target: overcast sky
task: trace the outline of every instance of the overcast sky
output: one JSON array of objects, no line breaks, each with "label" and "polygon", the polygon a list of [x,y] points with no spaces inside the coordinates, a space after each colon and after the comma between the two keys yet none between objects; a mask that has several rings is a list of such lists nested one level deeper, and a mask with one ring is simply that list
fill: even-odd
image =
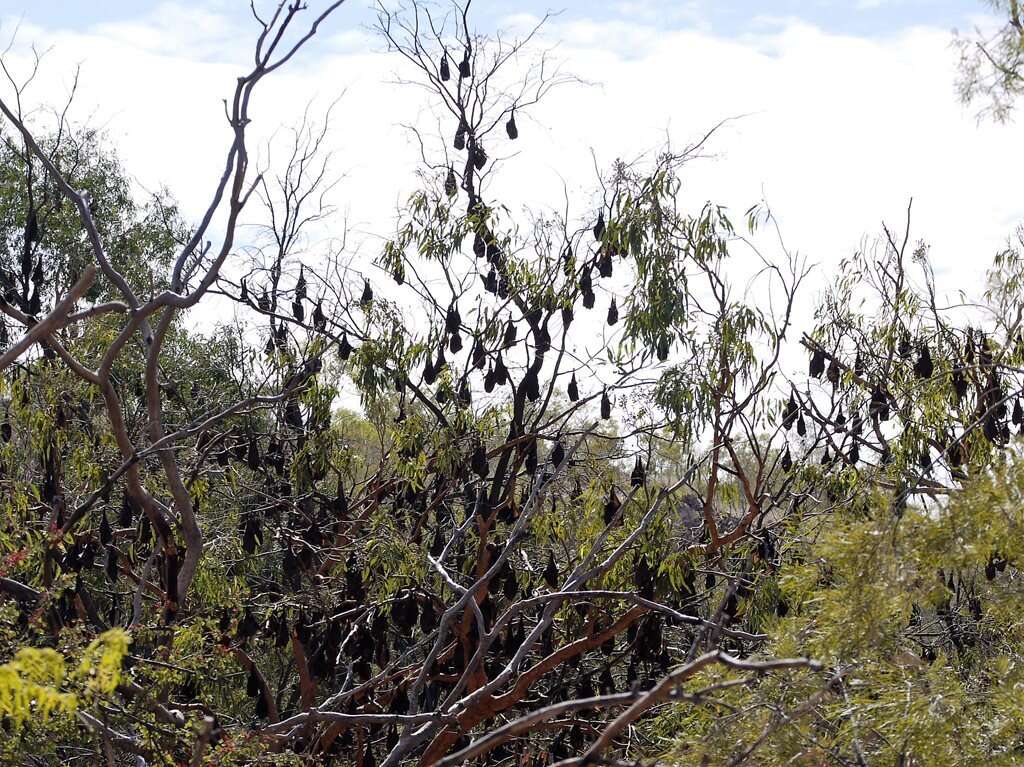
[{"label": "overcast sky", "polygon": [[[819,280],[886,221],[901,229],[908,200],[914,198],[913,234],[928,241],[947,290],[975,285],[985,265],[1024,217],[1024,202],[1017,191],[1024,167],[1019,126],[982,124],[956,100],[953,31],[986,22],[984,5],[975,0],[587,0],[563,0],[544,35],[567,70],[592,84],[564,89],[519,122],[522,135],[501,192],[512,207],[535,201],[559,205],[566,187],[583,212],[594,200],[594,168],[656,147],[668,137],[677,146],[694,140],[719,121],[734,117],[710,143],[711,154],[685,173],[687,200],[722,202],[742,220],[742,212],[764,195],[777,215],[788,246],[819,265]],[[77,116],[106,127],[141,187],[169,186],[192,217],[200,210],[216,176],[228,139],[221,103],[248,61],[255,31],[244,0],[191,0],[175,3],[147,0],[0,0],[0,21],[5,41],[20,24],[11,61],[18,66],[29,43],[48,50],[40,85],[29,97],[35,104],[57,99],[66,88],[75,63],[83,65]],[[253,110],[260,136],[294,119],[311,99],[322,108],[335,98],[334,170],[345,176],[333,199],[370,256],[380,236],[389,234],[395,207],[415,183],[410,170],[419,152],[403,122],[436,129],[436,119],[414,91],[391,84],[400,60],[384,53],[367,0],[352,0],[290,68],[268,81]],[[537,1],[477,0],[479,28],[521,29],[549,7]],[[514,147],[497,147],[492,155],[509,155]]]}]

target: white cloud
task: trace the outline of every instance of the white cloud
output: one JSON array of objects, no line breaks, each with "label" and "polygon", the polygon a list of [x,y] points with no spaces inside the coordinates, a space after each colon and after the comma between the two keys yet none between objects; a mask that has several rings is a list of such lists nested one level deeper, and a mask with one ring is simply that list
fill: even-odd
[{"label": "white cloud", "polygon": [[[727,124],[710,145],[715,157],[692,165],[685,177],[687,199],[697,205],[708,197],[728,204],[738,216],[764,192],[779,218],[789,246],[822,265],[822,277],[886,220],[900,227],[909,197],[914,197],[914,235],[927,239],[949,289],[978,284],[981,269],[1024,213],[1016,188],[1024,166],[1015,127],[980,124],[955,101],[953,54],[947,29],[916,28],[879,41],[836,35],[790,20],[767,27],[769,34],[729,40],[700,29],[673,31],[649,23],[597,22],[570,11],[556,18],[546,34],[569,70],[598,86],[565,87],[532,114],[520,115],[521,141],[488,149],[495,157],[517,152],[498,187],[514,209],[537,200],[559,207],[564,181],[584,209],[594,184],[592,151],[601,166],[656,146],[669,135],[676,144],[694,140],[722,118],[747,115]],[[173,4],[138,23],[97,27],[86,34],[23,28],[19,40],[53,46],[40,99],[59,93],[74,62],[83,61],[82,110],[108,125],[128,167],[149,187],[164,181],[178,193],[189,213],[196,216],[216,177],[229,138],[221,103],[248,60],[247,33],[208,10],[198,42]],[[346,91],[336,113],[335,168],[348,174],[335,199],[358,229],[385,235],[391,231],[393,210],[411,188],[418,147],[399,122],[436,130],[439,118],[415,90],[388,84],[401,63],[361,29],[327,28],[327,36],[266,83],[254,106],[257,135],[267,136],[277,125],[294,121],[309,98],[326,101]],[[375,252],[377,240],[370,238],[365,252]],[[441,121],[447,142],[453,126]]]},{"label": "white cloud", "polygon": [[243,53],[242,42],[237,35],[238,25],[219,12],[194,5],[186,6],[176,2],[165,2],[158,6],[147,18],[135,21],[110,22],[94,25],[93,32],[97,37],[106,39],[147,52],[175,55],[187,51],[191,60],[224,60],[232,55]]}]

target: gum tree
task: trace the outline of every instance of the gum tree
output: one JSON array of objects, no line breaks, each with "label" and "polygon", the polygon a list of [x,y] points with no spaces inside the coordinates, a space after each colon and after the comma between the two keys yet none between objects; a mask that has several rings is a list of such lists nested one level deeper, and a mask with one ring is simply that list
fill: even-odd
[{"label": "gum tree", "polygon": [[[250,168],[249,109],[260,82],[298,54],[337,7],[283,3],[259,24],[253,65],[228,101],[230,138],[223,173],[200,222],[183,227],[165,199],[145,211],[131,207],[115,169],[89,175],[53,151],[66,137],[37,138],[15,98],[0,101],[15,158],[7,167],[24,188],[9,205],[12,244],[29,254],[29,273],[13,257],[2,273],[12,342],[0,360],[10,401],[4,487],[11,520],[5,533],[4,618],[11,646],[53,644],[75,657],[113,626],[132,639],[115,684],[72,708],[80,723],[18,721],[17,743],[44,743],[52,761],[139,758],[149,763],[456,764],[466,759],[591,762],[636,750],[633,726],[669,699],[699,706],[704,696],[803,670],[822,685],[831,677],[815,660],[765,653],[764,615],[785,610],[777,591],[760,589],[779,568],[780,534],[815,485],[782,436],[793,414],[778,403],[779,364],[804,266],[790,255],[762,256],[714,203],[690,212],[679,203],[680,179],[701,145],[614,164],[599,180],[598,201],[570,201],[565,211],[515,214],[491,193],[503,153],[529,125],[530,110],[553,88],[572,85],[534,45],[537,31],[516,40],[474,32],[468,2],[440,15],[418,4],[378,14],[382,37],[443,116],[443,136],[422,136],[421,181],[372,267],[358,272],[344,243],[313,258],[301,251],[305,233],[328,220],[330,180],[326,120],[302,119],[281,168]],[[189,311],[216,301],[233,304],[238,322],[201,335],[184,330]],[[745,674],[686,698],[676,688],[714,667]],[[262,224],[257,243],[238,241],[244,213]],[[747,227],[771,231],[769,210],[751,209]],[[359,415],[339,411],[339,395],[359,394]],[[99,197],[103,185],[121,191],[122,213]],[[46,205],[67,213],[62,241]],[[10,688],[27,681],[17,665]],[[771,312],[753,296],[772,296]]]}]

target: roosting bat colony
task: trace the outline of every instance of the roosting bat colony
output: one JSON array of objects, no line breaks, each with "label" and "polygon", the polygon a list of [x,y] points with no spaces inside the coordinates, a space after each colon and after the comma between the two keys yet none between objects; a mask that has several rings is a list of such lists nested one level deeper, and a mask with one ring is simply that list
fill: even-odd
[{"label": "roosting bat colony", "polygon": [[[537,46],[539,27],[518,39],[473,31],[469,3],[440,9],[414,2],[378,13],[379,31],[405,80],[427,88],[443,135],[419,134],[421,181],[371,265],[344,251],[304,253],[310,230],[329,228],[327,121],[302,120],[283,167],[260,168],[252,151],[250,104],[261,103],[261,83],[313,43],[341,4],[283,3],[258,23],[254,62],[226,103],[230,141],[223,170],[203,218],[186,224],[167,195],[140,203],[102,136],[58,117],[54,130],[24,108],[32,77],[3,100],[0,285],[3,311],[0,558],[0,754],[5,764],[298,765],[968,764],[1019,751],[1024,718],[1008,689],[1019,678],[1020,520],[1014,434],[1023,429],[1021,261],[1012,248],[995,260],[982,314],[942,306],[924,248],[886,228],[876,247],[847,258],[802,336],[792,319],[807,267],[770,236],[776,222],[766,206],[748,210],[749,238],[712,202],[693,212],[679,202],[681,172],[705,143],[613,164],[585,200],[567,198],[565,211],[511,212],[491,183],[530,146],[536,104],[573,83]],[[194,322],[189,311],[208,305],[232,322]],[[799,346],[810,357],[806,373],[787,364]]]}]

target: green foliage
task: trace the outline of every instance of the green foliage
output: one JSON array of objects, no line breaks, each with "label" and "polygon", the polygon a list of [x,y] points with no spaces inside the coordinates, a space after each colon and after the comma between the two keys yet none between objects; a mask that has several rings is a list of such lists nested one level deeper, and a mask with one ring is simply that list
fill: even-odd
[{"label": "green foliage", "polygon": [[955,43],[960,55],[958,89],[961,100],[966,104],[982,101],[981,115],[1004,121],[1010,119],[1016,100],[1024,90],[1024,29],[1019,0],[985,0],[995,13],[1000,23],[993,33],[976,30],[970,35],[957,35]]},{"label": "green foliage", "polygon": [[[149,295],[163,287],[159,277],[186,232],[173,201],[165,190],[158,193],[142,205],[135,200],[127,174],[103,133],[92,129],[65,125],[63,131],[40,135],[40,143],[74,188],[87,190],[91,196],[97,228],[112,263],[134,287]],[[0,238],[6,246],[0,259],[0,275],[4,287],[17,293],[29,275],[21,275],[22,238],[30,210],[35,210],[40,234],[33,250],[32,262],[42,261],[44,278],[42,288],[47,297],[62,295],[91,260],[93,255],[81,226],[78,212],[56,189],[37,159],[27,160],[19,143],[0,133]],[[115,292],[98,281],[87,297],[93,301],[117,299]]]},{"label": "green foliage", "polygon": [[70,716],[82,705],[87,705],[102,700],[113,693],[120,679],[123,661],[130,641],[126,632],[120,629],[110,629],[85,646],[72,672],[68,673],[64,656],[55,649],[26,647],[19,649],[12,660],[0,666],[0,714],[12,727],[21,729],[31,718],[34,728],[45,727],[52,716]]},{"label": "green foliage", "polygon": [[[995,551],[1011,563],[1024,561],[1024,460],[1013,454],[994,463],[990,472],[975,479],[946,503],[908,510],[895,518],[884,496],[873,498],[867,516],[835,507],[823,512],[808,510],[791,530],[795,542],[782,560],[778,575],[761,577],[756,592],[764,601],[784,600],[789,609],[785,618],[772,617],[760,627],[769,637],[765,655],[817,657],[828,665],[828,674],[771,675],[754,684],[710,693],[696,705],[684,704],[652,725],[651,732],[672,743],[665,756],[673,764],[725,765],[752,747],[751,763],[809,765],[862,758],[869,764],[1016,765],[1024,744],[1024,708],[1016,691],[1024,680],[1022,663],[1024,595],[1014,563],[1001,574],[990,568]],[[743,673],[714,671],[692,679],[685,692],[743,677]]]},{"label": "green foliage", "polygon": [[12,661],[0,666],[0,712],[9,719],[15,727],[21,727],[29,717],[40,717],[44,722],[54,713],[72,713],[77,705],[74,694],[59,691],[65,677],[65,665],[63,657],[55,650],[49,649],[21,648]]}]

